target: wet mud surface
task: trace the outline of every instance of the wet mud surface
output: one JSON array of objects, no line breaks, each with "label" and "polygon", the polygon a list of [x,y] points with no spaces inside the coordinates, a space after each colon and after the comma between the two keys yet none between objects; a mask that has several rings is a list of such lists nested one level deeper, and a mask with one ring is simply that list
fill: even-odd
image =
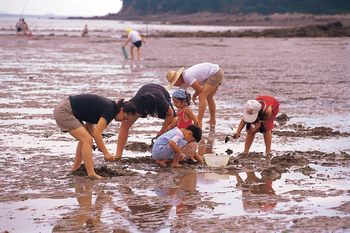
[{"label": "wet mud surface", "polygon": [[[141,61],[124,60],[120,47],[124,43],[123,39],[96,37],[89,38],[45,36],[32,40],[2,34],[0,42],[1,73],[0,108],[0,174],[2,178],[0,184],[0,232],[204,232],[310,232],[348,232],[350,228],[350,177],[349,76],[349,38],[290,39],[246,38],[146,38],[147,45],[141,48]],[[216,126],[204,124],[203,139],[199,144],[199,153],[225,153],[231,155],[228,164],[221,168],[212,168],[205,164],[184,161],[181,168],[160,167],[151,157],[151,144],[163,121],[152,118],[140,119],[133,126],[122,158],[112,162],[104,161],[102,153],[95,149],[93,153],[96,173],[108,178],[101,180],[88,179],[83,165],[78,171],[71,172],[77,141],[68,134],[60,132],[52,116],[53,108],[66,96],[84,93],[94,93],[113,99],[130,99],[143,84],[151,82],[167,86],[165,75],[169,69],[175,70],[205,61],[219,63],[225,72],[225,80],[216,95],[217,113],[218,118]],[[261,94],[271,95],[280,101],[280,112],[276,119],[273,131],[272,154],[266,155],[263,137],[258,133],[248,154],[243,154],[245,132],[237,139],[231,139],[225,144],[225,137],[234,133],[241,119],[244,102]],[[120,123],[113,122],[105,129],[103,138],[109,151],[115,153]],[[191,107],[196,114],[198,107],[192,104]]]}]

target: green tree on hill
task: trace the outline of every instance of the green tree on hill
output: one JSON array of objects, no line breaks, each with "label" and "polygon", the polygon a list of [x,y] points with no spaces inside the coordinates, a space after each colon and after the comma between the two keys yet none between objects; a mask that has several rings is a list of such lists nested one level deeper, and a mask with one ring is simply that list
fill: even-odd
[{"label": "green tree on hill", "polygon": [[243,13],[245,14],[254,12],[266,15],[276,13],[293,13],[295,12],[300,13],[323,14],[350,14],[350,0],[123,0],[123,7],[122,12],[130,12],[141,14],[145,14],[150,13],[154,14],[161,13],[186,14],[196,13],[206,11],[216,13]]}]

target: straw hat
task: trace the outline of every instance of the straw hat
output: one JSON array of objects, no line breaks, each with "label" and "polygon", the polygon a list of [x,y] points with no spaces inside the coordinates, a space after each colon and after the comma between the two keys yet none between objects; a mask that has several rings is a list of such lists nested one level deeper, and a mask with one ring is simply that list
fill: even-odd
[{"label": "straw hat", "polygon": [[262,106],[259,102],[260,101],[254,100],[250,100],[246,102],[245,107],[243,118],[244,121],[248,123],[250,123],[254,122],[257,118],[259,111],[260,110]]},{"label": "straw hat", "polygon": [[128,29],[126,31],[128,35],[132,30],[130,29]]},{"label": "straw hat", "polygon": [[183,67],[177,71],[178,72],[172,70],[168,71],[167,75],[166,76],[166,77],[169,82],[169,86],[168,84],[167,90],[170,90],[174,85],[177,81],[182,73],[184,69],[184,67]]}]

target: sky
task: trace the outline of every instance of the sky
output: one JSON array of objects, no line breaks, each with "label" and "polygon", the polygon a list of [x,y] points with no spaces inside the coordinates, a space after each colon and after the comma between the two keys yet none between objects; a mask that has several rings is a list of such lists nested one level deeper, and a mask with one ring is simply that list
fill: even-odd
[{"label": "sky", "polygon": [[122,0],[0,0],[0,13],[16,14],[21,15],[23,10],[23,15],[38,15],[53,14],[59,16],[103,16],[109,13],[118,13],[122,6]]}]

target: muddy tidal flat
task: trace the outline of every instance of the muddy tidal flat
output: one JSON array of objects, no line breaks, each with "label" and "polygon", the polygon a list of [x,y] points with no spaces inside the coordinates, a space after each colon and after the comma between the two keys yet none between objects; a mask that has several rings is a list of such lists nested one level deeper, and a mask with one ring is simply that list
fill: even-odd
[{"label": "muddy tidal flat", "polygon": [[[78,31],[76,36],[36,35],[32,38],[19,38],[11,34],[0,35],[0,177],[0,232],[229,232],[350,232],[350,59],[350,38],[162,38],[145,38],[146,44],[141,47],[141,61],[125,60],[121,48],[126,38],[114,38],[96,33],[82,39]],[[203,124],[203,140],[199,144],[200,155],[208,153],[229,154],[230,158],[226,167],[212,168],[205,164],[184,163],[182,168],[161,168],[152,160],[150,148],[151,140],[161,128],[162,121],[154,118],[139,119],[131,129],[123,158],[114,162],[105,162],[101,152],[93,151],[95,172],[108,178],[103,180],[87,179],[83,166],[76,172],[71,173],[77,142],[70,134],[60,132],[52,116],[54,106],[70,95],[93,93],[115,100],[132,98],[139,88],[146,83],[167,84],[165,76],[168,70],[186,68],[201,62],[218,63],[225,73],[225,78],[215,97],[217,108],[217,125]],[[225,142],[225,136],[235,132],[242,116],[243,103],[260,95],[272,95],[280,102],[280,111],[273,130],[272,155],[264,155],[265,147],[262,135],[257,135],[248,155],[243,154],[245,133],[238,139]],[[104,130],[104,140],[110,152],[115,153],[120,123],[114,121]],[[197,114],[197,106],[191,104],[192,110]]]}]

